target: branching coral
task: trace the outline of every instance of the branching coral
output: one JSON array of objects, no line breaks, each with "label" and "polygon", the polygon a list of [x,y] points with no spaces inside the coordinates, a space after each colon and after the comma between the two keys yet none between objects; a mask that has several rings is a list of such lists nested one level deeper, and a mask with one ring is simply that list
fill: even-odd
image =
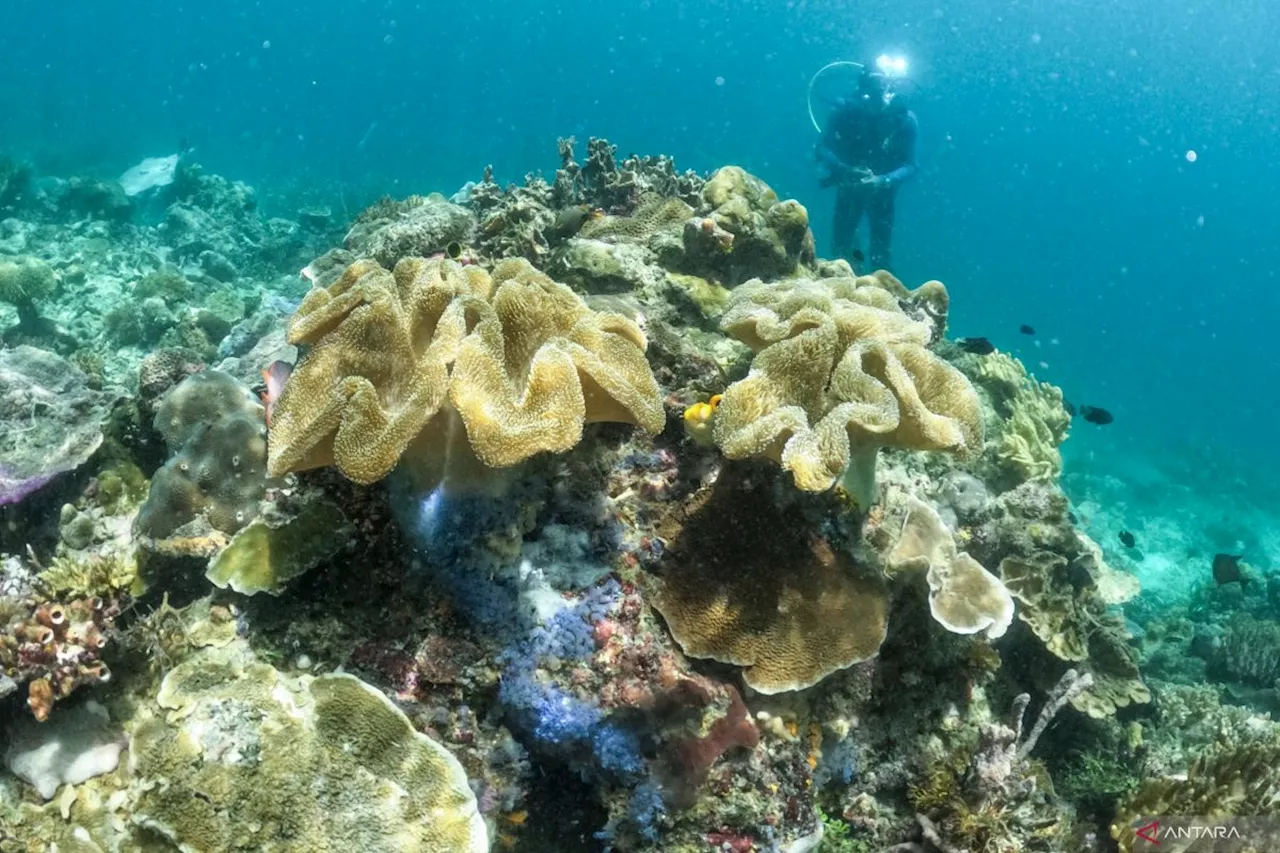
[{"label": "branching coral", "polygon": [[1006,632],[1014,617],[1014,602],[1004,584],[966,553],[957,551],[952,534],[932,507],[912,496],[908,501],[908,510],[898,542],[888,556],[888,566],[897,570],[926,569],[931,613],[937,622],[950,631],[961,634],[984,632],[988,638],[998,638]]},{"label": "branching coral", "polygon": [[[1118,806],[1110,832],[1124,853],[1139,849],[1149,849],[1147,844],[1137,847],[1135,828],[1158,816],[1196,816],[1200,818],[1237,818],[1236,828],[1251,850],[1274,850],[1280,841],[1273,819],[1280,799],[1280,738],[1209,748],[1193,761],[1185,773],[1172,777],[1147,779]],[[1247,815],[1271,818],[1248,827]]]},{"label": "branching coral", "polygon": [[873,276],[776,283],[752,282],[735,290],[721,328],[757,351],[748,377],[728,386],[714,422],[715,439],[728,458],[759,456],[773,459],[791,471],[799,488],[815,492],[841,481],[864,507],[875,501],[875,456],[880,446],[972,453],[982,447],[980,401],[965,376],[924,348],[934,331],[928,322],[911,319],[898,306],[898,299]]},{"label": "branching coral", "polygon": [[807,688],[834,672],[875,655],[886,635],[887,593],[876,572],[864,569],[811,532],[796,508],[776,507],[766,487],[752,484],[740,474],[728,471],[668,523],[670,540],[654,604],[666,620],[672,634],[688,655],[744,666],[744,681],[758,692],[771,693]]},{"label": "branching coral", "polygon": [[585,424],[600,421],[632,423],[656,434],[666,422],[658,388],[644,356],[646,338],[634,322],[620,315],[592,312],[576,294],[517,259],[501,263],[492,275],[448,260],[401,260],[393,274],[369,261],[353,264],[331,288],[313,291],[301,305],[290,326],[289,341],[309,348],[287,383],[274,412],[270,438],[270,470],[276,475],[333,463],[355,482],[372,483],[389,473],[407,451],[416,470],[442,473],[454,454],[472,453],[486,466],[501,469],[540,453],[565,451],[579,442]]}]

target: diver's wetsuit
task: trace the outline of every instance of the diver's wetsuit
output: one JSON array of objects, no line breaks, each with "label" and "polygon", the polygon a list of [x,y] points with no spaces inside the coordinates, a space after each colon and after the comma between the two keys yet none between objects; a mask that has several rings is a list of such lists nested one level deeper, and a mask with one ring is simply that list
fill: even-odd
[{"label": "diver's wetsuit", "polygon": [[[816,149],[816,156],[832,173],[822,186],[837,185],[833,232],[833,247],[835,255],[852,260],[857,244],[857,229],[864,212],[868,215],[870,238],[870,269],[890,269],[890,247],[894,217],[896,192],[900,184],[916,173],[917,120],[914,113],[899,103],[891,102],[883,107],[867,105],[856,99],[837,106],[832,112]],[[884,179],[884,185],[878,187],[861,185],[856,170],[865,170]]]}]

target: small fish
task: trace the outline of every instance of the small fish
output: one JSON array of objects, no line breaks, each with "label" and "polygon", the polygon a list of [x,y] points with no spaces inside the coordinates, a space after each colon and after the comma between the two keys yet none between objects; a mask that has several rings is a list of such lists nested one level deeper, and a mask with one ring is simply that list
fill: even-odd
[{"label": "small fish", "polygon": [[1212,564],[1212,571],[1214,579],[1219,586],[1239,581],[1242,587],[1249,585],[1250,579],[1240,566],[1244,555],[1230,555],[1223,553],[1219,553],[1214,556]]},{"label": "small fish", "polygon": [[1128,531],[1121,531],[1119,534],[1119,539],[1126,548],[1135,548],[1136,540],[1132,533]]},{"label": "small fish", "polygon": [[294,367],[285,361],[277,360],[262,372],[266,388],[261,394],[261,402],[265,409],[265,423],[270,428],[274,405],[278,400],[285,384],[289,378]]},{"label": "small fish", "polygon": [[1019,328],[1020,332],[1025,335],[1034,336],[1036,332],[1035,328],[1031,326],[1026,324],[1022,324]]},{"label": "small fish", "polygon": [[1074,418],[1077,414],[1077,407],[1070,401],[1064,398],[1063,401],[1063,405],[1070,417]]},{"label": "small fish", "polygon": [[701,446],[710,446],[713,442],[711,430],[711,420],[722,400],[723,395],[715,394],[706,402],[694,403],[686,409],[683,416],[686,434],[697,444]]},{"label": "small fish", "polygon": [[1107,425],[1113,423],[1114,419],[1113,415],[1107,410],[1103,408],[1087,405],[1083,405],[1079,407],[1079,412],[1083,419],[1096,425]]},{"label": "small fish", "polygon": [[862,263],[865,259],[865,254],[859,249],[854,249],[851,254],[852,260],[858,263]]},{"label": "small fish", "polygon": [[588,221],[602,215],[602,211],[598,211],[590,205],[582,204],[565,208],[560,210],[551,226],[547,230],[545,236],[551,242],[566,240],[576,235]]},{"label": "small fish", "polygon": [[986,337],[967,337],[958,339],[956,342],[959,347],[966,352],[981,355],[988,355],[994,352],[996,348]]},{"label": "small fish", "polygon": [[1068,511],[1067,516],[1069,520],[1072,524],[1078,524],[1078,518],[1074,512]]}]

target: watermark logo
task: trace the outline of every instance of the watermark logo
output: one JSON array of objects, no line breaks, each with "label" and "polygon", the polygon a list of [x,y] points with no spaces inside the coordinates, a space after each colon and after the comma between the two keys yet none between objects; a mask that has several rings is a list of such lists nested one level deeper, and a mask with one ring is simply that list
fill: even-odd
[{"label": "watermark logo", "polygon": [[1208,817],[1158,816],[1135,822],[1128,831],[1132,833],[1134,853],[1165,853],[1170,850],[1179,853],[1248,853],[1254,851],[1280,851],[1280,818],[1261,817],[1214,818]]},{"label": "watermark logo", "polygon": [[1137,838],[1155,845],[1160,845],[1158,834],[1159,833],[1160,823],[1157,819],[1135,829],[1135,833]]}]

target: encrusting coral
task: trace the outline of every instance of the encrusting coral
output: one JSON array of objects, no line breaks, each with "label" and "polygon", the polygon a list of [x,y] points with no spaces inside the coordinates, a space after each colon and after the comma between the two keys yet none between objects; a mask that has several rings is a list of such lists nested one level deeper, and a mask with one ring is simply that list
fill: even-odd
[{"label": "encrusting coral", "polygon": [[[874,502],[876,453],[881,446],[972,453],[982,447],[982,423],[978,396],[963,374],[924,348],[936,331],[930,321],[910,318],[898,305],[900,284],[883,273],[877,276],[788,281],[775,283],[752,282],[735,289],[721,327],[757,352],[747,377],[727,387],[713,426],[719,448],[731,459],[761,456],[782,463],[802,490],[821,491],[841,482],[864,507]],[[937,302],[941,284],[925,287],[921,315]]]},{"label": "encrusting coral", "polygon": [[677,511],[661,530],[670,538],[654,603],[686,655],[744,666],[744,682],[762,694],[807,688],[834,672],[874,656],[885,638],[889,595],[876,569],[861,566],[810,531],[797,507],[777,507],[766,483],[753,484],[743,473],[726,470],[714,484]]},{"label": "encrusting coral", "polygon": [[242,640],[224,647],[208,649],[181,663],[165,676],[156,699],[157,713],[137,725],[130,740],[131,763],[140,781],[135,818],[186,849],[219,850],[255,848],[302,852],[339,849],[412,853],[482,853],[488,849],[486,830],[462,766],[444,747],[414,729],[409,721],[384,695],[348,674],[292,679],[253,659]]},{"label": "encrusting coral", "polygon": [[1015,610],[1014,601],[1005,585],[968,554],[957,551],[952,534],[933,507],[914,497],[907,499],[908,510],[899,539],[887,559],[890,568],[896,570],[926,569],[931,613],[936,621],[948,630],[960,634],[985,633],[988,638],[1002,637],[1012,622]]},{"label": "encrusting coral", "polygon": [[[289,342],[308,347],[275,406],[270,434],[270,470],[274,475],[332,464],[357,483],[372,483],[389,473],[408,449],[416,466],[442,472],[454,452],[469,452],[490,468],[511,466],[543,451],[563,452],[579,442],[585,424],[602,421],[632,423],[656,434],[666,422],[660,394],[644,355],[646,340],[638,325],[621,315],[591,311],[576,294],[517,259],[500,263],[492,274],[451,261],[409,258],[390,272],[369,261],[355,263],[330,288],[310,293],[290,323]],[[469,442],[459,442],[459,419]]]}]

